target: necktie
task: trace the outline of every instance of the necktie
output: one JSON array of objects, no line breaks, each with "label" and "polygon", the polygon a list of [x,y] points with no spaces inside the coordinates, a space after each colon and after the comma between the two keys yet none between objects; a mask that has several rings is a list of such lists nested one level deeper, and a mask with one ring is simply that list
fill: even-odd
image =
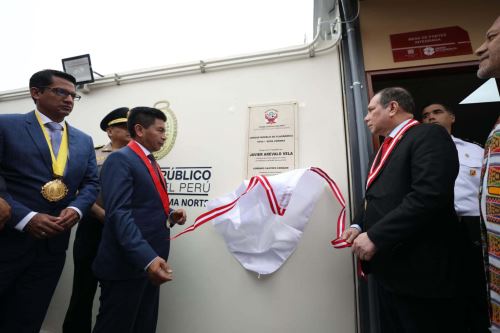
[{"label": "necktie", "polygon": [[153,155],[154,154],[150,154],[147,156],[150,161],[151,161],[152,165],[155,170],[160,182],[166,191],[163,175],[160,171],[160,168]]},{"label": "necktie", "polygon": [[386,137],[382,145],[381,151],[381,155],[382,155],[386,152],[389,147],[389,146],[393,139],[393,138],[389,136],[387,137]]},{"label": "necktie", "polygon": [[58,123],[54,122],[50,122],[45,124],[45,125],[49,130],[50,139],[51,141],[52,149],[56,158],[57,158],[58,152],[60,147],[62,135],[62,130],[63,130],[62,126]]},{"label": "necktie", "polygon": [[381,162],[385,152],[388,150],[389,146],[393,139],[393,138],[389,136],[387,137],[386,137],[382,144],[380,153],[377,160],[377,165],[376,163],[377,167]]}]

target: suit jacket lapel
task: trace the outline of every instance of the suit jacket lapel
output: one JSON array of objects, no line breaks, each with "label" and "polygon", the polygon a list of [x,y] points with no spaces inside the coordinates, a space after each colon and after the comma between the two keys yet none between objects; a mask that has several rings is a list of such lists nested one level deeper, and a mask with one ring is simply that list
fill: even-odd
[{"label": "suit jacket lapel", "polygon": [[32,139],[34,144],[39,150],[43,160],[48,168],[52,170],[52,163],[49,149],[45,138],[41,128],[39,124],[34,111],[32,111],[26,115],[26,128],[29,134]]},{"label": "suit jacket lapel", "polygon": [[74,129],[66,122],[66,128],[68,132],[68,159],[65,170],[64,174],[66,175],[66,174],[72,165],[71,164],[72,160],[72,156],[75,156],[75,152],[76,152],[78,148],[77,145],[77,137],[76,137]]},{"label": "suit jacket lapel", "polygon": [[[393,150],[389,156],[388,156],[386,161],[385,162],[381,167],[377,175],[372,182],[370,187],[369,188],[375,184],[379,179],[384,170],[391,161],[392,157],[397,154],[397,149],[400,143],[400,141],[404,140],[404,135],[401,139],[396,142]],[[378,162],[380,162],[381,156],[379,156],[378,161],[374,159],[373,163]]]},{"label": "suit jacket lapel", "polygon": [[[375,175],[365,189],[368,190],[379,178],[380,174],[384,171],[385,167],[389,164],[393,156],[393,155],[397,154],[397,149],[401,142],[401,141],[405,140],[406,135],[410,132],[415,125],[419,125],[417,121],[412,121],[406,124],[396,135],[396,137],[391,145],[393,145],[392,149],[386,159],[385,163],[380,166],[381,167],[376,166],[376,168],[379,168]],[[373,163],[375,163],[383,157],[379,155],[377,159],[376,155],[370,167],[371,170]],[[371,176],[369,173],[367,181],[368,182]],[[405,129],[406,126],[406,131]]]}]

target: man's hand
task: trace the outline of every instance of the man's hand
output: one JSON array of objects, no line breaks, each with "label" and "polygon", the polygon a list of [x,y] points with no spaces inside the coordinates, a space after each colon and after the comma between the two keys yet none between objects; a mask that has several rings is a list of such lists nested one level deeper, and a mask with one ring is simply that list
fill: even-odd
[{"label": "man's hand", "polygon": [[353,243],[353,242],[358,236],[361,232],[359,229],[352,227],[350,227],[350,228],[344,231],[341,237],[341,239],[342,239],[349,243]]},{"label": "man's hand", "polygon": [[370,240],[366,232],[359,235],[353,242],[352,250],[356,256],[360,259],[365,261],[369,261],[377,251],[375,244]]},{"label": "man's hand", "polygon": [[45,238],[52,237],[64,231],[64,228],[58,224],[59,218],[46,214],[38,213],[34,215],[24,228],[24,230],[32,235],[36,238],[41,239]]},{"label": "man's hand", "polygon": [[2,230],[7,220],[9,220],[11,216],[11,208],[9,204],[2,198],[0,198],[0,230]]},{"label": "man's hand", "polygon": [[160,257],[156,257],[150,265],[148,266],[147,271],[148,277],[154,285],[158,286],[164,283],[173,279],[173,272],[168,263],[164,259]]},{"label": "man's hand", "polygon": [[186,221],[186,213],[184,209],[176,209],[171,213],[170,218],[172,222],[171,225],[172,226],[175,224],[183,225]]},{"label": "man's hand", "polygon": [[65,208],[60,212],[57,223],[66,230],[70,229],[78,222],[80,217],[79,215],[74,209],[70,208]]},{"label": "man's hand", "polygon": [[104,223],[105,219],[105,212],[103,208],[99,205],[96,203],[95,202],[92,206],[90,211],[91,213],[99,222]]}]

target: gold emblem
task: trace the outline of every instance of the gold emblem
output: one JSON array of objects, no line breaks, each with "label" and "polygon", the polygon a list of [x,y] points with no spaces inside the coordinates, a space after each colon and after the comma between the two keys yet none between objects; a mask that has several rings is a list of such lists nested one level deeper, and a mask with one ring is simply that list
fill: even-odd
[{"label": "gold emblem", "polygon": [[475,169],[470,169],[470,176],[476,176],[477,173]]},{"label": "gold emblem", "polygon": [[156,108],[164,112],[167,118],[166,125],[166,135],[167,137],[161,149],[153,153],[156,160],[159,160],[167,155],[171,150],[174,146],[177,134],[177,120],[175,115],[170,108],[170,103],[167,101],[159,101],[154,104],[154,108]]},{"label": "gold emblem", "polygon": [[56,202],[62,199],[66,196],[68,192],[68,188],[67,187],[60,178],[58,178],[48,182],[42,186],[41,191],[42,196],[49,201],[54,202]]}]

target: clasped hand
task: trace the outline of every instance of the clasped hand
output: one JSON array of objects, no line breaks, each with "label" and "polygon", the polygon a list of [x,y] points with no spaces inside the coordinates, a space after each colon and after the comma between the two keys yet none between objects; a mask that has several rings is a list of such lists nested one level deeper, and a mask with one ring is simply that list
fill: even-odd
[{"label": "clasped hand", "polygon": [[347,242],[352,243],[352,252],[360,259],[364,261],[370,261],[376,252],[377,250],[375,244],[371,241],[366,232],[361,233],[357,228],[352,227],[342,233],[342,239],[346,240]]},{"label": "clasped hand", "polygon": [[10,206],[4,199],[0,198],[0,230],[2,230],[6,222],[10,219],[11,215],[11,208]]},{"label": "clasped hand", "polygon": [[52,237],[65,231],[70,229],[77,223],[79,219],[79,215],[74,209],[70,208],[66,208],[61,211],[58,217],[57,217],[42,213],[38,213],[32,217],[32,218],[27,224],[24,230],[28,232],[36,238],[40,239]]}]

